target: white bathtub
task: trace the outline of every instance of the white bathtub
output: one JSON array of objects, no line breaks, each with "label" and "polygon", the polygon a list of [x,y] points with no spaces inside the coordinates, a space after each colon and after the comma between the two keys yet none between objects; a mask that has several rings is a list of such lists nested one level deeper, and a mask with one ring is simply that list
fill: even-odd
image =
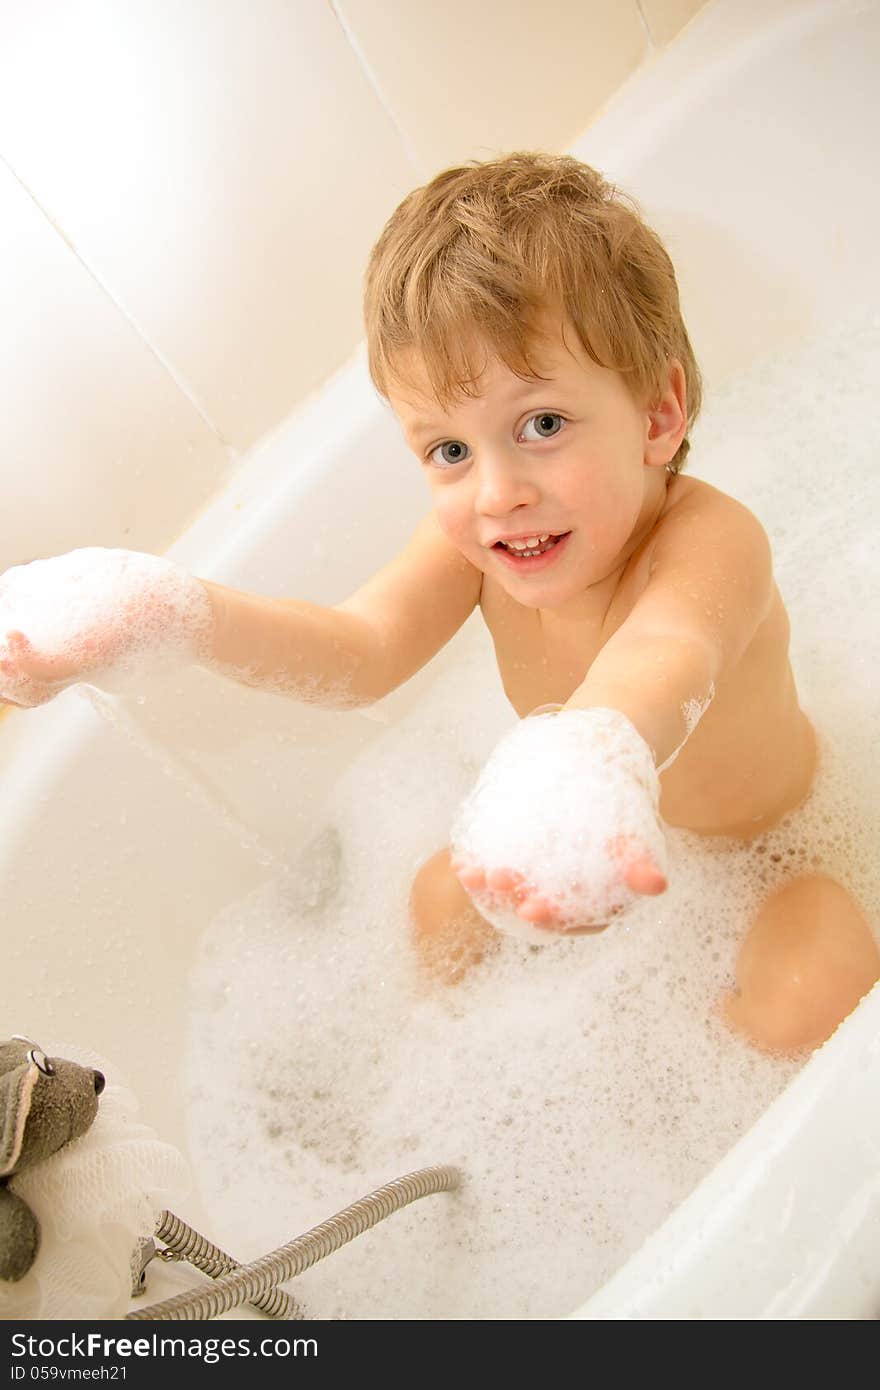
[{"label": "white bathtub", "polygon": [[[410,705],[455,655],[454,647],[379,710],[342,715],[306,708],[192,672],[119,707],[122,729],[114,731],[75,690],[50,706],[0,721],[0,859],[4,952],[0,995],[5,1031],[75,1041],[119,1061],[149,1123],[163,1139],[186,1146],[179,1073],[185,1028],[184,989],[198,933],[223,906],[267,880],[273,860],[306,841],[324,788],[381,729]],[[668,243],[679,268],[688,319],[710,390],[764,351],[798,342],[880,283],[875,158],[880,139],[874,68],[880,51],[880,5],[869,0],[829,0],[821,4],[720,0],[703,11],[673,46],[634,78],[573,151],[634,192]],[[724,1160],[604,1288],[576,1311],[562,1299],[558,1315],[585,1318],[877,1317],[880,1311],[880,988],[875,990]],[[244,464],[231,487],[173,548],[172,557],[203,576],[257,591],[337,603],[402,544],[427,505],[422,482],[386,409],[376,400],[360,356]],[[130,730],[152,739],[158,757],[148,758]],[[182,1213],[214,1230],[195,1204]]]}]

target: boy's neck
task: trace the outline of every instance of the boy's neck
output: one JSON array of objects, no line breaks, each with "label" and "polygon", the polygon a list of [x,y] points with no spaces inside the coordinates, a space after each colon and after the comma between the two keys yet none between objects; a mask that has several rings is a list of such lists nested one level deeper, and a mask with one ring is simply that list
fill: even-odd
[{"label": "boy's neck", "polygon": [[537,610],[540,623],[549,627],[585,624],[601,628],[611,606],[621,578],[628,564],[638,549],[652,534],[670,502],[678,476],[663,468],[651,467],[649,473],[642,506],[636,523],[612,570],[580,593],[558,607]]}]

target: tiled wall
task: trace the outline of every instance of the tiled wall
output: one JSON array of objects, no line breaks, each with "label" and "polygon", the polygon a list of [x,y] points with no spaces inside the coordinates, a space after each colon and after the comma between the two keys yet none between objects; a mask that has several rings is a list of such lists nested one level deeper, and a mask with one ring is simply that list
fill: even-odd
[{"label": "tiled wall", "polygon": [[410,0],[134,0],[0,0],[0,484],[0,567],[89,543],[163,551],[223,485],[239,458],[348,358],[361,338],[360,286],[369,247],[398,200],[449,163],[517,148],[565,149],[634,70],[672,39],[703,0]]}]

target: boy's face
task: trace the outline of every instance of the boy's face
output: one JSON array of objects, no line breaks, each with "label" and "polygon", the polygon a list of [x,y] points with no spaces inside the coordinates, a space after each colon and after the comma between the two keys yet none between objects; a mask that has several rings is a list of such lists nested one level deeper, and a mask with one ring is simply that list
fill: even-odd
[{"label": "boy's face", "polygon": [[423,462],[440,527],[461,553],[526,607],[557,608],[615,571],[635,533],[650,523],[666,490],[662,466],[673,457],[684,429],[669,431],[670,409],[675,416],[675,390],[661,411],[638,407],[619,374],[599,366],[585,353],[571,325],[543,344],[537,366],[547,380],[523,381],[496,358],[489,358],[477,384],[480,395],[454,404],[445,413],[432,394],[421,362],[411,357],[406,363],[406,383],[388,394],[410,446]]}]

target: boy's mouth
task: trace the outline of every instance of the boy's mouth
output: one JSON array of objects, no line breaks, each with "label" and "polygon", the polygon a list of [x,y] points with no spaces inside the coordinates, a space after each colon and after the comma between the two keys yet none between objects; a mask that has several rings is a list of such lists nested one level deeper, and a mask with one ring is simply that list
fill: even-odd
[{"label": "boy's mouth", "polygon": [[545,558],[552,552],[555,559],[571,532],[557,534],[543,533],[515,540],[505,541],[499,540],[492,547],[506,563],[514,566],[518,569],[523,568],[532,569],[550,562]]}]

